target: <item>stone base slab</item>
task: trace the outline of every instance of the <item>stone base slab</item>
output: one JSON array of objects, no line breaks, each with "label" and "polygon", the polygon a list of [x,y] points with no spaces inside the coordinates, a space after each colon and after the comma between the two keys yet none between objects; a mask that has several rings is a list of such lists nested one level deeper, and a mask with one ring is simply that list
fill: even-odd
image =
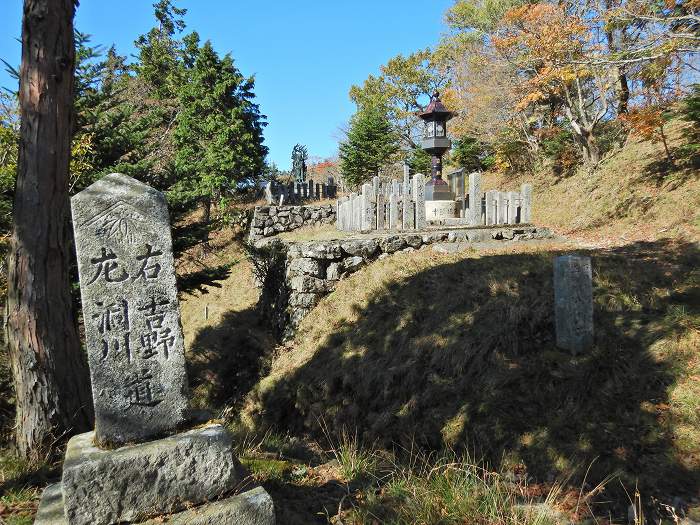
[{"label": "stone base slab", "polygon": [[204,427],[153,441],[107,450],[97,448],[94,444],[94,432],[74,436],[68,443],[63,469],[62,492],[66,518],[71,525],[103,525],[140,520],[153,516],[175,512],[203,502],[215,500],[223,494],[231,492],[240,481],[240,466],[233,453],[231,436],[221,425],[212,424]]},{"label": "stone base slab", "polygon": [[[257,487],[246,492],[214,502],[209,503],[174,514],[162,516],[139,523],[139,525],[155,525],[159,524],[180,525],[275,525],[275,515],[273,502],[269,494],[261,487]],[[46,488],[42,496],[35,521],[35,525],[68,525],[64,512],[61,484],[57,483]]]}]

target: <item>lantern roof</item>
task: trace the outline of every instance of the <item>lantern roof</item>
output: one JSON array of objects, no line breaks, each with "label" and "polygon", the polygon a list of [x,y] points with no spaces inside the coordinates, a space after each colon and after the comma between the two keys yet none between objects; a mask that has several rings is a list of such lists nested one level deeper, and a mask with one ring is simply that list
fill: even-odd
[{"label": "lantern roof", "polygon": [[444,117],[444,120],[449,120],[457,114],[448,110],[439,98],[440,93],[437,90],[431,97],[430,102],[423,111],[418,113],[419,117],[424,120],[434,120],[440,117]]}]

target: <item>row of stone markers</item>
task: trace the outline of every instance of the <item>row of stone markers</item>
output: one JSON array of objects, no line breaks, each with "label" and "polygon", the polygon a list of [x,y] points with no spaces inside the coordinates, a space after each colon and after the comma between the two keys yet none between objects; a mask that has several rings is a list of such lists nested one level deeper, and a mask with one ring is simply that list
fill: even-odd
[{"label": "row of stone markers", "polygon": [[304,200],[319,200],[336,198],[337,194],[337,187],[330,178],[329,183],[315,183],[310,179],[304,183],[296,183],[282,184],[269,182],[265,188],[265,196],[268,205],[276,204],[281,205],[284,203],[298,203]]},{"label": "row of stone markers", "polygon": [[87,351],[95,416],[95,431],[72,437],[67,446],[61,482],[45,489],[35,523],[42,525],[109,525],[118,523],[227,524],[273,525],[275,521],[273,502],[260,486],[241,493],[245,476],[233,452],[232,436],[222,425],[197,422],[188,408],[188,387],[167,205],[163,194],[129,177],[112,173],[71,198]]},{"label": "row of stone markers", "polygon": [[383,181],[378,177],[373,178],[372,184],[364,183],[360,194],[353,193],[337,201],[337,229],[341,231],[402,230],[417,230],[424,229],[427,225],[425,210],[425,178],[421,173],[410,177],[407,166],[404,171],[404,178],[402,183],[395,179],[388,182]]},{"label": "row of stone markers", "polygon": [[460,209],[460,222],[473,226],[509,224],[527,224],[531,223],[532,197],[532,185],[528,183],[521,184],[520,192],[492,190],[481,192],[481,172],[470,173],[468,179],[468,188],[464,188],[464,184],[455,183],[455,191],[456,197],[461,204]]}]

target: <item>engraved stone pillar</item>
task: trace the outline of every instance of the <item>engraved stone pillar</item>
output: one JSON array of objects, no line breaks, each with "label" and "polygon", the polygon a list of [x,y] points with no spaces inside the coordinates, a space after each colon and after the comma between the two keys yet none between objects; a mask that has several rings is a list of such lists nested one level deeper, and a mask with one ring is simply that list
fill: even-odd
[{"label": "engraved stone pillar", "polygon": [[389,225],[389,229],[393,230],[398,228],[399,223],[398,196],[396,193],[392,192],[389,198],[390,216]]},{"label": "engraved stone pillar", "polygon": [[402,200],[403,204],[402,209],[402,229],[406,230],[409,229],[414,229],[415,223],[413,216],[413,211],[414,207],[407,205],[411,200],[410,191],[411,184],[410,182],[409,167],[404,164],[404,175],[402,187]]},{"label": "engraved stone pillar", "polygon": [[473,226],[482,225],[482,203],[481,180],[481,174],[476,172],[469,175],[469,224]]},{"label": "engraved stone pillar", "polygon": [[496,224],[505,224],[507,221],[507,214],[505,208],[505,196],[504,192],[498,191],[496,193]]},{"label": "engraved stone pillar", "polygon": [[496,224],[496,195],[498,192],[494,190],[490,190],[486,192],[485,208],[486,220],[486,225],[492,225]]},{"label": "engraved stone pillar", "polygon": [[403,230],[411,230],[415,229],[415,203],[410,200],[405,200],[403,203]]},{"label": "engraved stone pillar", "polygon": [[372,229],[372,219],[371,215],[372,205],[372,185],[368,184],[363,184],[361,198],[361,230],[366,231]]},{"label": "engraved stone pillar", "polygon": [[325,183],[321,185],[321,198],[325,199],[327,196],[327,186]]},{"label": "engraved stone pillar", "polygon": [[377,198],[376,218],[377,222],[376,227],[378,231],[383,231],[385,227],[385,199],[383,195],[379,194],[378,193]]},{"label": "engraved stone pillar", "polygon": [[317,183],[315,185],[315,199],[318,200],[321,198],[321,194],[320,185],[321,184]]},{"label": "engraved stone pillar", "polygon": [[425,204],[425,180],[423,174],[415,174],[412,180],[413,184],[413,193],[412,197],[415,204],[415,229],[419,230],[424,229],[427,227]]},{"label": "engraved stone pillar", "polygon": [[532,189],[532,184],[524,183],[521,187],[521,223],[531,223]]},{"label": "engraved stone pillar", "polygon": [[510,191],[512,192],[508,192],[508,203],[509,201],[508,210],[508,217],[507,224],[517,224],[517,214],[519,203],[519,196],[518,192]]},{"label": "engraved stone pillar", "polygon": [[372,180],[373,191],[375,196],[380,194],[380,180],[379,176],[374,176]]},{"label": "engraved stone pillar", "polygon": [[555,258],[554,265],[555,320],[556,330],[556,343],[558,347],[576,353],[586,350],[592,346],[594,337],[593,316],[591,257],[569,255]]},{"label": "engraved stone pillar", "polygon": [[183,341],[177,295],[168,210],[164,194],[125,175],[110,174],[76,195],[71,200],[83,312],[85,321],[85,336],[94,403],[96,439],[98,443],[120,444],[140,441],[175,430],[184,420],[187,407],[187,387]]}]

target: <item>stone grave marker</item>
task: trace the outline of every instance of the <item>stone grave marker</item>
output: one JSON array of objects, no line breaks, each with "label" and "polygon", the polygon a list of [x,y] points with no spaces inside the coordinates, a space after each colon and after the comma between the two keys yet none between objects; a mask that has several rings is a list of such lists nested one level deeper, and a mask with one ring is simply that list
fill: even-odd
[{"label": "stone grave marker", "polygon": [[116,444],[143,440],[175,430],[184,420],[187,407],[187,388],[183,339],[179,313],[168,211],[164,196],[152,188],[124,175],[111,174],[74,196],[71,200],[85,328],[85,334],[95,412],[96,442]]},{"label": "stone grave marker", "polygon": [[412,196],[415,204],[415,228],[419,230],[427,227],[426,211],[425,206],[425,180],[423,174],[415,174],[412,180],[413,182],[413,192]]},{"label": "stone grave marker", "polygon": [[469,174],[469,224],[473,226],[481,225],[482,215],[481,211],[482,203],[481,180],[481,174],[476,172]]},{"label": "stone grave marker", "polygon": [[532,184],[525,183],[521,185],[521,223],[529,224],[531,220],[532,192],[533,192]]},{"label": "stone grave marker", "polygon": [[554,265],[555,322],[556,328],[556,342],[558,347],[576,353],[584,351],[592,346],[594,336],[591,257],[568,255],[555,258]]},{"label": "stone grave marker", "polygon": [[272,205],[273,204],[272,183],[268,182],[265,187],[265,195],[266,201],[268,205]]},{"label": "stone grave marker", "polygon": [[510,191],[512,192],[508,192],[508,224],[517,224],[517,215],[519,196],[518,192]]}]

